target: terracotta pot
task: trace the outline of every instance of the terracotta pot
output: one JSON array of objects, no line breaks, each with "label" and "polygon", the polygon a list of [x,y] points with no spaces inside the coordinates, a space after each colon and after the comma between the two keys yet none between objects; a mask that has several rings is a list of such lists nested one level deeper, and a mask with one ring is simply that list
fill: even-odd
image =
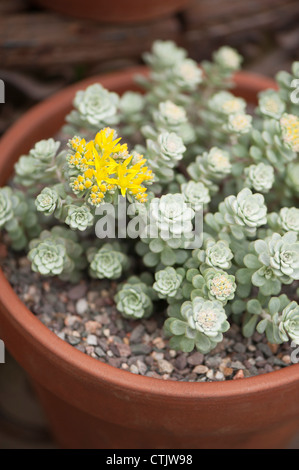
[{"label": "terracotta pot", "polygon": [[193,0],[149,0],[145,1],[137,0],[114,0],[113,5],[104,0],[85,0],[83,4],[81,0],[33,0],[34,3],[66,15],[80,18],[93,19],[105,23],[124,23],[148,21],[174,14],[185,9]]},{"label": "terracotta pot", "polygon": [[[214,383],[194,383],[167,381],[135,375],[102,363],[80,352],[59,338],[46,327],[23,305],[0,270],[0,336],[4,341],[7,348],[32,379],[57,442],[64,448],[149,449],[218,448],[284,448],[299,428],[299,363],[281,370],[250,378]],[[52,136],[63,123],[64,116],[70,109],[75,92],[98,80],[106,87],[118,92],[133,88],[133,76],[144,69],[134,69],[87,80],[65,89],[26,113],[6,134],[0,142],[0,185],[4,185],[12,171],[14,163],[22,153],[26,153],[36,141]],[[253,103],[257,91],[274,85],[269,79],[245,73],[236,75],[237,93]]]}]

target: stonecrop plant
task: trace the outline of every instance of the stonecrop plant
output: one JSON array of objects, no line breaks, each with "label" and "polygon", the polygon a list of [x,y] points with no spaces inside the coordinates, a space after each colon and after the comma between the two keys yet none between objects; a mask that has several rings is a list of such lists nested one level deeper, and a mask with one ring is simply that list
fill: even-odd
[{"label": "stonecrop plant", "polygon": [[141,92],[129,91],[120,96],[97,83],[77,93],[60,135],[64,136],[65,144],[52,138],[38,142],[28,154],[21,156],[15,166],[15,175],[6,187],[0,188],[0,227],[10,241],[12,250],[26,250],[33,270],[45,276],[58,276],[63,280],[78,282],[82,276],[119,281],[114,301],[119,314],[130,320],[147,318],[154,313],[165,315],[165,331],[171,348],[189,352],[195,349],[207,354],[219,343],[233,322],[240,324],[245,338],[257,331],[265,335],[270,343],[299,342],[299,207],[299,95],[296,85],[299,81],[299,62],[294,63],[291,71],[277,73],[275,88],[259,92],[255,105],[234,94],[234,74],[241,68],[242,58],[234,49],[226,46],[216,51],[211,60],[198,64],[187,56],[187,52],[170,41],[159,41],[143,56],[150,73],[136,77]]}]

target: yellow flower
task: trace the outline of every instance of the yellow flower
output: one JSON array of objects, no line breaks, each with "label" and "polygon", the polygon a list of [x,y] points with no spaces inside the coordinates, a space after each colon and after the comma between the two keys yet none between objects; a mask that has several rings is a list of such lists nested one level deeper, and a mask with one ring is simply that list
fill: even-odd
[{"label": "yellow flower", "polygon": [[98,185],[101,185],[103,181],[104,181],[108,178],[110,174],[114,173],[114,172],[118,164],[111,158],[107,152],[107,149],[104,149],[102,155],[96,150],[93,140],[88,145],[88,160],[87,164],[91,166],[95,167],[94,175],[95,175]]},{"label": "yellow flower", "polygon": [[69,143],[75,153],[68,156],[68,162],[71,166],[75,166],[80,172],[71,184],[74,192],[77,193],[88,190],[87,194],[89,203],[93,205],[98,205],[102,200],[106,191],[111,192],[118,188],[124,197],[128,190],[135,198],[141,202],[146,202],[146,189],[143,185],[144,182],[148,182],[153,179],[153,175],[146,165],[146,160],[142,155],[128,156],[127,144],[119,144],[120,138],[113,138],[116,134],[114,130],[106,127],[96,134],[95,139],[87,143],[85,140],[75,136]]},{"label": "yellow flower", "polygon": [[83,152],[86,143],[85,139],[80,139],[80,137],[76,136],[72,139],[70,140],[70,144],[73,149],[79,152]]},{"label": "yellow flower", "polygon": [[127,144],[122,145],[118,143],[121,139],[122,138],[118,138],[113,140],[114,134],[114,130],[109,128],[106,128],[97,133],[97,134],[94,140],[95,144],[99,147],[100,151],[103,156],[109,156],[112,154],[120,152],[127,151]]},{"label": "yellow flower", "polygon": [[285,113],[280,120],[284,142],[295,152],[299,152],[299,118],[295,115]]},{"label": "yellow flower", "polygon": [[92,181],[88,180],[86,180],[84,184],[86,189],[90,188],[92,185]]},{"label": "yellow flower", "polygon": [[89,169],[85,171],[84,174],[85,178],[91,179],[92,178],[94,174],[94,170],[90,169]]},{"label": "yellow flower", "polygon": [[123,162],[118,164],[117,169],[117,178],[110,178],[110,181],[117,185],[121,191],[122,196],[125,196],[127,189],[133,193],[131,194],[144,193],[147,189],[141,186],[144,180],[151,179],[150,175],[146,173],[147,167],[140,168],[146,161],[145,159],[141,160],[133,166],[128,168],[128,166],[132,159],[132,155]]},{"label": "yellow flower", "polygon": [[130,162],[132,158],[132,156],[121,163],[118,163],[116,170],[116,178],[111,178],[110,177],[109,182],[113,183],[118,186],[121,191],[122,196],[125,196],[126,192],[126,191],[132,183],[131,179],[132,180],[136,174],[132,170],[128,170],[127,166]]}]

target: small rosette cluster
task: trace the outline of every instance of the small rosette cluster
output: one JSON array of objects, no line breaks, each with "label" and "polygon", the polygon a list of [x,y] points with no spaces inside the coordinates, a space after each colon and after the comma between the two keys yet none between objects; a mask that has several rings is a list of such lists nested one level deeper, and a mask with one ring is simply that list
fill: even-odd
[{"label": "small rosette cluster", "polygon": [[86,268],[86,261],[83,248],[78,239],[76,233],[64,227],[56,226],[49,230],[43,230],[38,238],[34,239],[29,243],[29,250],[28,257],[31,262],[32,270],[46,276],[58,276],[63,280],[67,280],[73,282],[77,282],[80,278],[84,269]]},{"label": "small rosette cluster", "polygon": [[186,352],[191,352],[195,346],[197,350],[203,353],[211,351],[223,338],[223,333],[229,329],[229,325],[225,311],[221,302],[217,300],[207,300],[200,297],[196,297],[191,301],[187,301],[182,304],[180,314],[180,318],[170,318],[166,320],[165,325],[166,331],[173,335],[170,340],[170,346],[176,349],[180,349]]}]

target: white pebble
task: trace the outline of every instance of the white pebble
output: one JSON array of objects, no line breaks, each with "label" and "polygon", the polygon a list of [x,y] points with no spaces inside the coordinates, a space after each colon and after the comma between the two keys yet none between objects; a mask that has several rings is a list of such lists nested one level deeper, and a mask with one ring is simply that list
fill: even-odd
[{"label": "white pebble", "polygon": [[87,337],[87,342],[88,344],[93,346],[97,346],[98,343],[97,336],[92,334],[89,334]]},{"label": "white pebble", "polygon": [[224,375],[221,371],[217,371],[215,375],[215,380],[224,380]]},{"label": "white pebble", "polygon": [[76,311],[79,315],[83,315],[88,309],[88,303],[86,299],[84,298],[80,298],[76,303]]},{"label": "white pebble", "polygon": [[203,365],[199,365],[195,367],[194,368],[192,372],[198,374],[206,374],[209,370],[207,366]]},{"label": "white pebble", "polygon": [[166,360],[165,359],[162,359],[158,360],[158,367],[160,372],[162,373],[171,374],[174,368],[172,364]]},{"label": "white pebble", "polygon": [[145,363],[139,360],[137,360],[136,364],[138,368],[139,373],[142,375],[144,375],[146,373],[147,369],[147,367]]},{"label": "white pebble", "polygon": [[163,360],[164,356],[165,355],[161,352],[159,352],[153,351],[151,354],[151,355],[153,358],[154,359],[157,361]]},{"label": "white pebble", "polygon": [[130,371],[135,374],[139,374],[139,370],[137,366],[138,365],[132,364],[130,367]]}]

